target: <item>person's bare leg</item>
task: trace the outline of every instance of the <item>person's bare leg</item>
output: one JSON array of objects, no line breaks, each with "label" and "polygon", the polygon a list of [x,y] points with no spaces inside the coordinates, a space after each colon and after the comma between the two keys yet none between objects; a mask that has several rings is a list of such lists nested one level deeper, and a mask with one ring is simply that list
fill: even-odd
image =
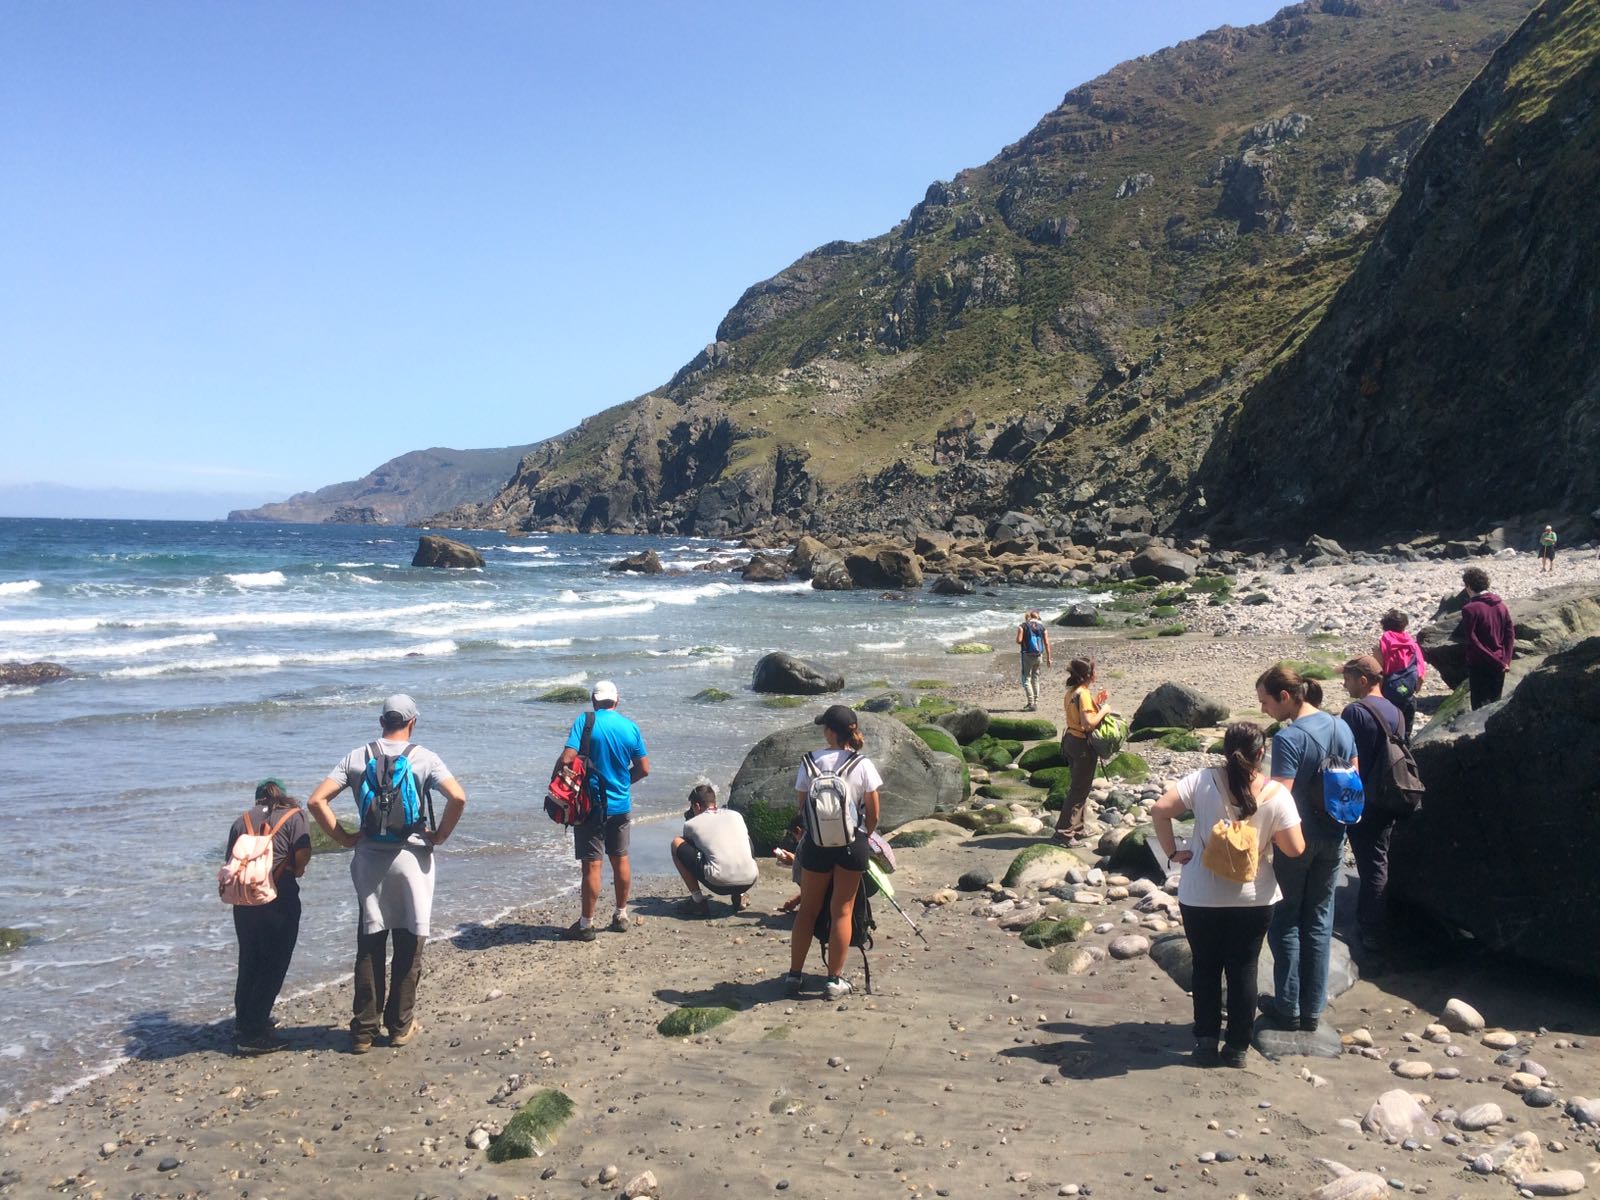
[{"label": "person's bare leg", "polygon": [[601,864],[599,858],[581,862],[581,913],[584,918],[592,921],[596,908],[601,887]]},{"label": "person's bare leg", "polygon": [[827,952],[828,975],[836,977],[841,975],[848,956],[853,930],[853,902],[862,879],[862,873],[836,867],[832,874],[833,886],[830,908],[831,932]]},{"label": "person's bare leg", "polygon": [[611,861],[617,909],[625,909],[631,890],[631,867],[629,855],[611,856]]},{"label": "person's bare leg", "polygon": [[791,944],[791,973],[798,974],[802,972],[811,946],[816,919],[821,910],[831,877],[829,873],[802,870],[800,903],[794,923]]}]

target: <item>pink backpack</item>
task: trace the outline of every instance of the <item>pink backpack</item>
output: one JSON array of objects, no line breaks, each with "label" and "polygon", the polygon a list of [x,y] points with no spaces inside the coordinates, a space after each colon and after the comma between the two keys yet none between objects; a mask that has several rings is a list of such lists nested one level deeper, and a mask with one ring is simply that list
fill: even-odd
[{"label": "pink backpack", "polygon": [[272,863],[274,837],[289,819],[301,810],[292,806],[276,824],[257,832],[252,823],[251,813],[246,812],[243,817],[245,832],[235,839],[229,860],[217,873],[219,897],[225,905],[258,906],[272,902],[278,897]]}]

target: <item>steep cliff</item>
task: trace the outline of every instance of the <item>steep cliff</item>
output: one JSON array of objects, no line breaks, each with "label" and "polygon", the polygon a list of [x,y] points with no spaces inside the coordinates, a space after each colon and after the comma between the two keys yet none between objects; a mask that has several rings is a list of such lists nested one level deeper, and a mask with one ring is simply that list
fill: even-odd
[{"label": "steep cliff", "polygon": [[1192,511],[1225,536],[1320,529],[1336,535],[1411,528],[1483,527],[1505,517],[1584,514],[1600,500],[1600,192],[1600,7],[1591,0],[1549,0],[1509,39],[1415,155],[1400,197],[1373,245],[1313,331],[1248,392],[1204,462]]},{"label": "steep cliff", "polygon": [[441,511],[465,504],[477,504],[498,493],[521,461],[536,445],[494,449],[462,450],[439,448],[409,452],[385,463],[360,479],[294,495],[285,501],[229,513],[228,520],[305,523],[416,524]]},{"label": "steep cliff", "polygon": [[1530,9],[1529,0],[1308,0],[1255,27],[1223,29],[1118,67],[1073,91],[1024,138],[984,165],[933,185],[893,231],[862,243],[830,242],[744,293],[705,348],[660,389],[597,415],[526,457],[512,482],[486,505],[451,517],[483,524],[716,533],[747,526],[877,528],[1030,504],[1057,511],[1139,500],[1167,518],[1192,498],[1191,480],[1223,416],[1280,352],[1301,338],[1360,259],[1427,132]]}]

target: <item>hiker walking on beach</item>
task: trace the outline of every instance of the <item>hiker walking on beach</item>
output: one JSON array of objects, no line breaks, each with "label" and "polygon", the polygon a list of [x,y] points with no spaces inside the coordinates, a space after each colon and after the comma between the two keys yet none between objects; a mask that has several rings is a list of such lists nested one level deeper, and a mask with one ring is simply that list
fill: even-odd
[{"label": "hiker walking on beach", "polygon": [[1557,535],[1552,526],[1547,524],[1543,529],[1539,538],[1539,558],[1541,574],[1552,572],[1557,542]]},{"label": "hiker walking on beach", "polygon": [[[631,822],[631,785],[650,774],[648,755],[639,725],[618,712],[619,694],[615,683],[601,679],[592,690],[593,715],[587,745],[589,787],[593,788],[591,816],[574,827],[575,856],[581,865],[581,916],[560,936],[569,940],[592,942],[596,937],[593,920],[601,889],[601,857],[606,856],[611,863],[615,898],[614,912],[608,928],[613,932],[625,932],[630,922],[627,906],[631,885],[629,850]],[[585,724],[591,724],[589,713],[575,719],[556,769],[571,763],[584,748]]]},{"label": "hiker walking on beach", "polygon": [[1408,739],[1402,710],[1378,693],[1383,679],[1381,664],[1372,656],[1360,656],[1347,661],[1342,668],[1344,687],[1353,700],[1339,714],[1354,737],[1361,781],[1367,798],[1360,820],[1348,830],[1359,878],[1357,920],[1362,948],[1379,953],[1387,948],[1387,903],[1390,841],[1399,814],[1375,802],[1382,792],[1382,773],[1389,770],[1388,733]]},{"label": "hiker walking on beach", "polygon": [[1488,590],[1490,582],[1487,572],[1477,567],[1470,567],[1463,572],[1462,579],[1469,596],[1462,609],[1457,635],[1465,644],[1471,706],[1474,710],[1502,699],[1505,675],[1513,658],[1515,646],[1515,625],[1508,608],[1498,595]]},{"label": "hiker walking on beach", "polygon": [[[1245,1066],[1255,1015],[1257,962],[1274,904],[1280,896],[1268,843],[1281,855],[1293,859],[1306,850],[1299,815],[1289,790],[1261,773],[1266,740],[1260,726],[1244,721],[1228,726],[1223,739],[1224,766],[1194,771],[1168,787],[1151,811],[1154,833],[1167,861],[1184,865],[1177,894],[1193,961],[1192,989],[1197,1063],[1215,1065],[1221,1040],[1221,1061],[1232,1068]],[[1189,848],[1177,850],[1172,821],[1192,811],[1195,827]],[[1222,983],[1226,976],[1228,1005],[1225,1037],[1222,1022]]]},{"label": "hiker walking on beach", "polygon": [[1106,718],[1107,711],[1104,707],[1109,694],[1104,690],[1091,694],[1091,685],[1096,681],[1096,664],[1092,658],[1073,658],[1068,665],[1067,693],[1064,700],[1066,729],[1061,740],[1063,755],[1071,769],[1070,785],[1054,830],[1055,839],[1071,843],[1085,837],[1086,809],[1098,758],[1089,738]]},{"label": "hiker walking on beach", "polygon": [[1391,607],[1380,619],[1382,633],[1376,650],[1383,674],[1381,686],[1382,696],[1396,707],[1403,716],[1406,740],[1411,738],[1416,712],[1416,695],[1426,674],[1426,663],[1419,644],[1407,630],[1409,619],[1405,613]]},{"label": "hiker walking on beach", "polygon": [[826,902],[829,906],[826,995],[831,1001],[843,998],[855,990],[842,971],[852,943],[854,902],[868,864],[868,836],[878,828],[881,777],[873,762],[862,754],[864,744],[855,711],[835,703],[813,722],[823,727],[826,748],[805,754],[795,777],[797,808],[805,815],[806,833],[800,850],[801,898],[793,927],[790,968],[785,981],[787,994],[797,995],[804,986],[803,968],[813,940],[814,928]]},{"label": "hiker walking on beach", "polygon": [[[358,926],[351,1028],[353,1054],[370,1051],[382,1023],[394,1048],[407,1044],[419,1031],[415,1003],[425,941],[430,935],[435,878],[433,849],[447,842],[466,807],[467,794],[437,754],[413,742],[419,713],[410,696],[398,693],[385,700],[380,713],[381,738],[349,752],[307,799],[310,813],[325,833],[342,847],[354,849],[350,870],[358,901]],[[350,833],[338,823],[329,802],[347,787],[356,798],[360,820],[359,832]],[[434,823],[431,792],[440,791],[448,798],[443,817]],[[385,968],[391,934],[394,949],[386,981]]]},{"label": "hiker walking on beach", "polygon": [[[281,990],[297,942],[301,913],[298,881],[311,858],[309,827],[304,813],[277,779],[266,779],[256,786],[253,807],[240,815],[231,826],[224,852],[226,883],[218,877],[223,900],[231,904],[238,947],[238,970],[235,993],[235,1034],[238,1051],[254,1056],[282,1048],[286,1043],[272,1032],[271,1010]],[[248,862],[233,870],[240,838],[249,838],[262,861],[253,867]]]},{"label": "hiker walking on beach", "polygon": [[1051,666],[1051,650],[1047,629],[1037,610],[1030,609],[1016,632],[1016,640],[1020,653],[1020,679],[1025,699],[1025,711],[1036,711],[1039,699],[1039,679],[1041,658],[1046,667]]},{"label": "hiker walking on beach", "polygon": [[674,865],[690,892],[689,906],[694,915],[709,916],[710,902],[701,889],[731,898],[736,912],[748,906],[746,894],[759,877],[745,818],[736,811],[719,809],[715,785],[703,781],[690,790],[682,835],[672,840],[671,848]]},{"label": "hiker walking on beach", "polygon": [[1287,667],[1275,666],[1258,677],[1256,691],[1264,713],[1285,724],[1272,738],[1270,775],[1290,789],[1300,816],[1306,849],[1302,856],[1275,855],[1274,866],[1282,897],[1274,909],[1267,936],[1274,958],[1274,995],[1261,997],[1261,1010],[1279,1026],[1314,1031],[1325,1006],[1333,927],[1335,892],[1343,858],[1344,827],[1332,819],[1325,806],[1320,765],[1327,758],[1355,759],[1355,743],[1348,725],[1319,708],[1323,695],[1320,684]]}]

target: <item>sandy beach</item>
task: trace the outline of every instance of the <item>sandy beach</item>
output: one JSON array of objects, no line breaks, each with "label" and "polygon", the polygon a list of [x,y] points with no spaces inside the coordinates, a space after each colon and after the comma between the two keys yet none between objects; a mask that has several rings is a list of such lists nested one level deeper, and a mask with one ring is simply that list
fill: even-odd
[{"label": "sandy beach", "polygon": [[[931,1197],[1179,1194],[1258,1198],[1307,1196],[1336,1175],[1328,1161],[1381,1175],[1388,1190],[1447,1197],[1516,1195],[1504,1175],[1476,1176],[1468,1163],[1521,1131],[1533,1134],[1545,1169],[1575,1171],[1600,1188],[1600,1140],[1567,1112],[1567,1101],[1600,1095],[1600,1002],[1592,988],[1463,946],[1431,945],[1335,999],[1326,1017],[1351,1043],[1339,1059],[1251,1057],[1246,1070],[1200,1070],[1188,1062],[1190,1000],[1150,959],[1100,957],[1074,974],[1061,955],[1027,948],[1005,924],[1005,894],[951,891],[961,873],[981,867],[997,878],[1030,837],[954,834],[902,853],[893,884],[928,944],[885,902],[877,902],[872,992],[835,1005],[821,997],[820,974],[802,999],[782,996],[790,922],[773,911],[792,891],[787,872],[769,863],[746,915],[717,903],[708,921],[680,914],[677,880],[636,880],[637,927],[584,945],[555,940],[571,908],[531,908],[430,944],[418,1008],[424,1032],[408,1047],[347,1054],[348,985],[332,986],[277,1008],[290,1050],[255,1060],[234,1057],[223,1025],[155,1029],[129,1063],[79,1090],[8,1121],[0,1141],[0,1194],[164,1197],[267,1196],[567,1197],[620,1195],[648,1171],[657,1196]],[[1278,657],[1342,657],[1371,648],[1379,611],[1398,603],[1419,627],[1458,580],[1461,563],[1434,563],[1242,577],[1238,591],[1268,590],[1273,604],[1186,610],[1187,636],[1134,642],[1112,632],[1057,630],[1045,715],[1056,716],[1066,657],[1085,646],[1094,650],[1115,703],[1129,713],[1151,686],[1177,678],[1253,713],[1253,677]],[[541,1156],[496,1164],[478,1147],[542,1088],[558,1088],[574,1101],[574,1114]],[[947,693],[1007,711],[1021,707],[1008,644],[1001,653],[911,664],[950,683]],[[1600,558],[1571,554],[1549,581],[1525,558],[1487,563],[1503,596],[1527,595],[1542,584],[1600,579]],[[1108,928],[1078,944],[1090,948],[1152,925],[1112,877],[1089,886],[1101,899],[1074,907]],[[1415,1094],[1430,1121],[1391,1141],[1360,1124],[1379,1096],[1398,1087]],[[1475,1033],[1429,1031],[1454,996],[1515,1037],[1509,1060]],[[655,1025],[682,1005],[727,1005],[735,1016],[690,1039],[663,1037]],[[1537,1107],[1506,1088],[1519,1067],[1543,1076],[1556,1101]],[[1151,760],[1151,783],[1205,760],[1141,746]],[[1459,1129],[1449,1118],[1484,1102],[1500,1106],[1503,1119],[1482,1130]],[[1426,1062],[1432,1077],[1406,1080],[1394,1066]],[[232,972],[231,960],[197,964],[197,969]]]}]

